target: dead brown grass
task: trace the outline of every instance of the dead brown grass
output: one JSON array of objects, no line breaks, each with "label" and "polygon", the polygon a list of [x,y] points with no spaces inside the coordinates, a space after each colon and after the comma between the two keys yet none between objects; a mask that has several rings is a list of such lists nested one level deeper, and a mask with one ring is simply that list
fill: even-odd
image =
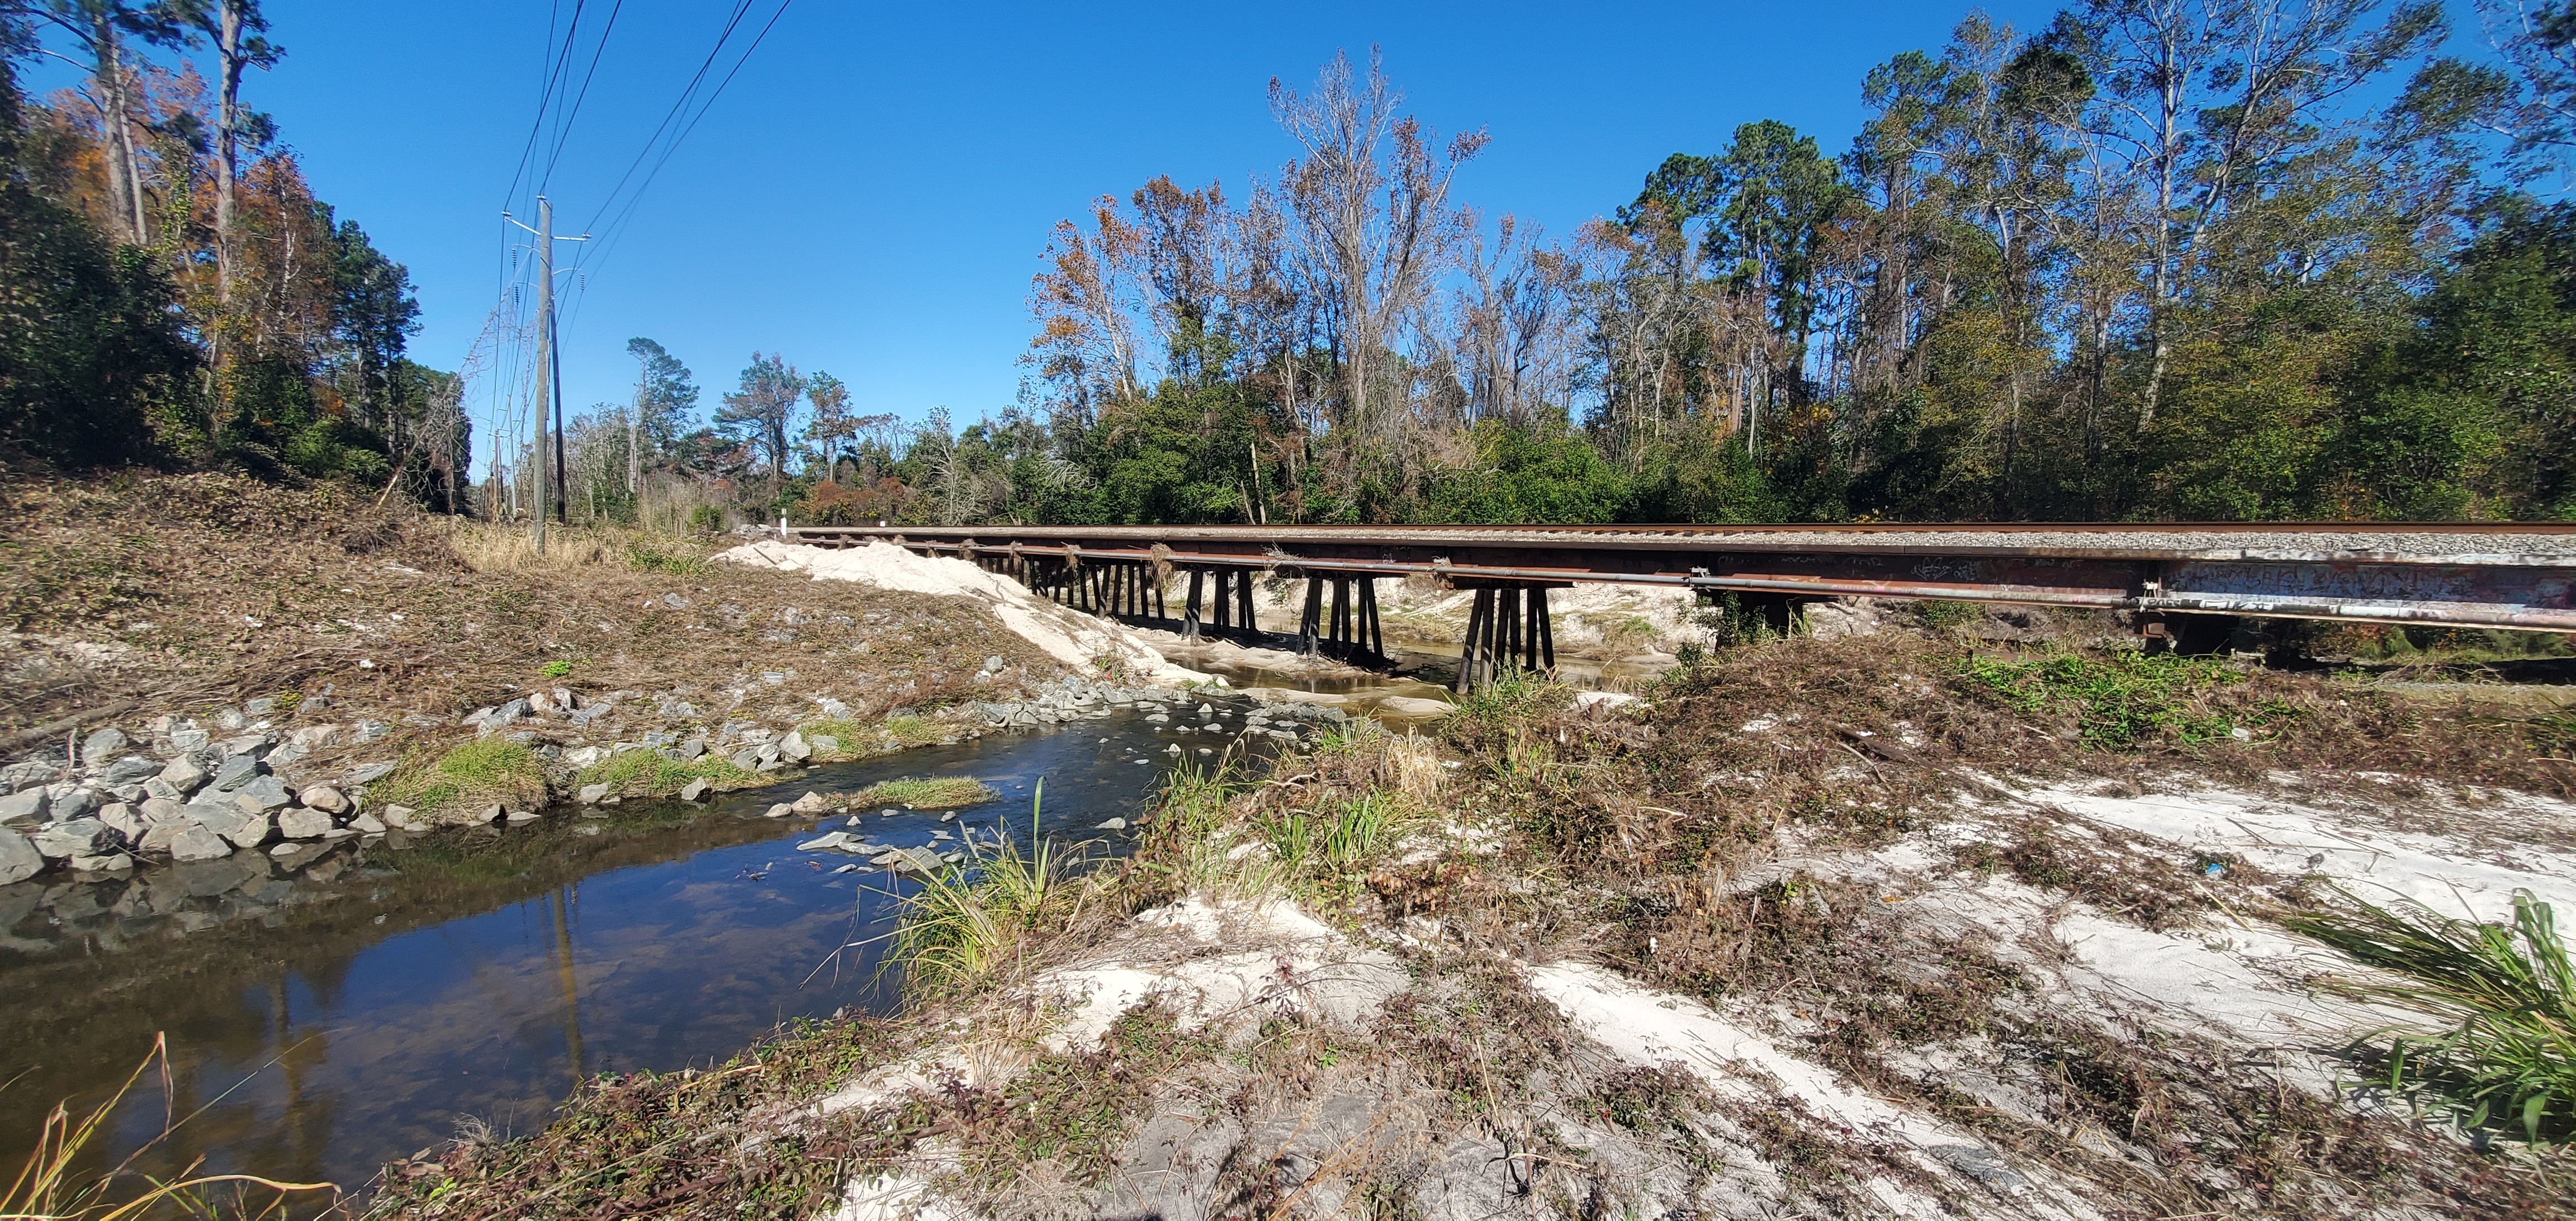
[{"label": "dead brown grass", "polygon": [[[15,630],[0,645],[0,731],[127,695],[146,709],[201,713],[254,696],[332,693],[335,720],[362,711],[400,726],[406,713],[448,730],[460,714],[548,684],[584,691],[679,691],[708,719],[735,709],[811,720],[820,694],[844,700],[862,720],[902,706],[928,707],[982,694],[969,680],[991,653],[1051,674],[1053,663],[967,603],[747,569],[706,568],[672,542],[607,536],[555,549],[563,565],[510,564],[497,531],[426,514],[371,511],[330,486],[288,490],[225,474],[20,480],[0,491],[0,620]],[[792,670],[796,679],[768,684],[760,675]],[[640,561],[632,548],[642,541],[660,549]]]}]

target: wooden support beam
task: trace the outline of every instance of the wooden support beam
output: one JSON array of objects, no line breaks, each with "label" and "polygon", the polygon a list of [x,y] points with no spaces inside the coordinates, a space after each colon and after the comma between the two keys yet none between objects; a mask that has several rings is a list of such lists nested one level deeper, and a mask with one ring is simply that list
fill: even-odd
[{"label": "wooden support beam", "polygon": [[1321,595],[1322,587],[1319,579],[1310,576],[1306,580],[1305,598],[1299,621],[1299,652],[1310,657],[1317,651],[1317,640],[1321,610]]},{"label": "wooden support beam", "polygon": [[1552,624],[1547,605],[1547,591],[1544,586],[1533,591],[1535,602],[1535,620],[1540,648],[1542,668],[1552,672],[1554,667]]},{"label": "wooden support beam", "polygon": [[1477,589],[1471,604],[1471,611],[1464,636],[1458,670],[1452,689],[1459,694],[1465,694],[1475,685],[1478,648],[1480,637],[1490,610],[1493,591],[1489,589]]}]

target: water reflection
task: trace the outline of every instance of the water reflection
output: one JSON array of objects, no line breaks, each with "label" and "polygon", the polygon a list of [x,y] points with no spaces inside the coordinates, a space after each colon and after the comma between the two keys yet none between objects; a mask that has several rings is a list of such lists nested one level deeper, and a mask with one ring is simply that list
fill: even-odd
[{"label": "water reflection", "polygon": [[[779,791],[731,795],[705,811],[667,803],[614,807],[501,832],[451,833],[406,847],[352,845],[315,859],[279,861],[259,854],[147,871],[129,881],[0,887],[0,1089],[0,1156],[13,1173],[55,1100],[96,1105],[166,1031],[172,1060],[168,1114],[197,1116],[138,1164],[167,1174],[202,1156],[209,1168],[361,1185],[387,1160],[449,1137],[461,1118],[524,1133],[587,1074],[699,1065],[731,1055],[787,1019],[891,1006],[894,982],[875,978],[873,948],[832,958],[886,915],[888,876],[846,856],[795,851],[819,820],[758,817]],[[1046,778],[1050,837],[1099,838],[1095,823],[1133,815],[1169,760],[1161,730],[1127,714],[1030,737],[998,737],[807,773],[797,787],[846,792],[895,775],[976,776],[1002,795],[946,824],[927,811],[825,818],[884,845],[930,845],[935,831],[1006,820],[1024,835],[1030,786]],[[122,1106],[97,1154],[119,1159],[160,1134],[166,1111],[156,1082]]]}]

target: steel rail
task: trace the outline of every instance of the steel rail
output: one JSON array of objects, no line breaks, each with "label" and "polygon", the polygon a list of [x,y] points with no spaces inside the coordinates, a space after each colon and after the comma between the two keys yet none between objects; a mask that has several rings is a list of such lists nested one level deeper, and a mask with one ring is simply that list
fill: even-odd
[{"label": "steel rail", "polygon": [[[1307,526],[789,527],[787,539],[830,547],[888,540],[921,552],[1036,560],[1076,568],[1091,564],[1145,564],[1387,577],[1421,575],[1450,584],[1621,583],[1792,598],[1863,596],[2057,606],[2147,613],[2220,614],[2576,632],[2576,523],[1974,524],[1732,526]],[[2158,536],[2121,546],[2120,536]]]}]

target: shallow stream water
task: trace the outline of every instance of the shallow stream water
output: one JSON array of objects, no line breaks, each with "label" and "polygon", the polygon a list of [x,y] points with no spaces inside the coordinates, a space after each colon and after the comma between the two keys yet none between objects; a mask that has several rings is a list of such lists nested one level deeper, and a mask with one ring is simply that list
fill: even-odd
[{"label": "shallow stream water", "polygon": [[[788,785],[715,796],[702,808],[669,801],[559,810],[522,827],[446,832],[405,845],[354,842],[312,859],[280,861],[261,853],[147,869],[127,880],[0,886],[0,1170],[15,1175],[53,1103],[68,1099],[75,1118],[110,1095],[163,1035],[171,1072],[166,1114],[186,1120],[164,1139],[165,1096],[157,1075],[136,1085],[87,1159],[101,1167],[135,1154],[137,1168],[166,1175],[204,1157],[205,1167],[361,1189],[387,1161],[455,1136],[461,1122],[527,1133],[588,1074],[706,1065],[741,1051],[786,1020],[893,1007],[897,981],[877,976],[877,943],[844,948],[887,932],[898,880],[858,858],[794,845],[844,826],[881,845],[948,847],[934,832],[1002,827],[1026,843],[1032,794],[1043,778],[1045,834],[1118,852],[1120,833],[1095,829],[1111,817],[1133,821],[1172,764],[1218,738],[1174,733],[1123,710],[1109,717],[809,770]],[[1000,794],[946,822],[930,811],[768,819],[761,812],[806,790],[848,794],[885,778],[973,776]]]}]

